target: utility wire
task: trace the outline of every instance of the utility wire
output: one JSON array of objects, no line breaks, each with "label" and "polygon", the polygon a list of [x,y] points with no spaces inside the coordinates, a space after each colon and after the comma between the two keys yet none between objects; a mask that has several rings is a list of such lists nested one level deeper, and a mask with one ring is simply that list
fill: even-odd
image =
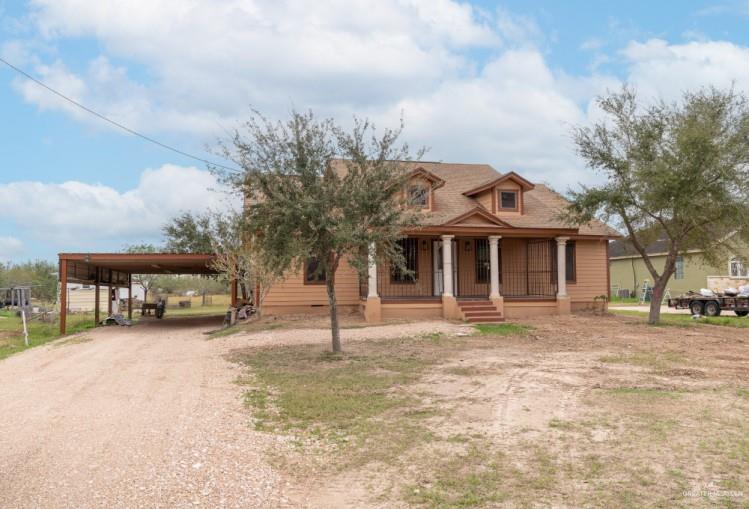
[{"label": "utility wire", "polygon": [[135,136],[166,149],[186,157],[199,161],[208,165],[225,169],[236,173],[240,170],[222,165],[188,153],[179,149],[175,148],[146,135],[140,133],[118,122],[113,120],[82,104],[54,89],[28,73],[0,57],[1,62],[25,77],[68,102],[108,123],[113,125]]}]

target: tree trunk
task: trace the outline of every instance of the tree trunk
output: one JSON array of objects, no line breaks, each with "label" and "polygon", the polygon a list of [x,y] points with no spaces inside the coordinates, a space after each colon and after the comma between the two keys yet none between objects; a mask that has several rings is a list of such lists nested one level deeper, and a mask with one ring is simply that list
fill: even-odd
[{"label": "tree trunk", "polygon": [[201,304],[204,308],[206,305],[206,295],[207,291],[204,289],[202,292],[202,304]]},{"label": "tree trunk", "polygon": [[337,304],[334,285],[335,283],[335,272],[327,274],[326,282],[326,286],[330,308],[331,329],[332,339],[332,351],[335,353],[341,353],[342,351],[340,337],[340,332],[337,313]]},{"label": "tree trunk", "polygon": [[669,281],[667,277],[663,276],[657,280],[653,288],[648,319],[648,323],[652,325],[657,325],[660,320],[660,313],[663,295],[664,295],[666,282]]}]

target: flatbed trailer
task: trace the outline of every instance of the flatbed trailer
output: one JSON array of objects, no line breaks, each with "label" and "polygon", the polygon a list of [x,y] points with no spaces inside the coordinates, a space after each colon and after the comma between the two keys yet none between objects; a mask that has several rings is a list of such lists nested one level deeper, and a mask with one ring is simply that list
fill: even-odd
[{"label": "flatbed trailer", "polygon": [[706,296],[695,292],[691,292],[676,298],[668,299],[668,306],[678,309],[689,309],[692,315],[719,316],[722,311],[733,311],[737,316],[744,317],[749,315],[749,296],[742,295],[732,296],[721,294],[717,294],[713,296]]}]

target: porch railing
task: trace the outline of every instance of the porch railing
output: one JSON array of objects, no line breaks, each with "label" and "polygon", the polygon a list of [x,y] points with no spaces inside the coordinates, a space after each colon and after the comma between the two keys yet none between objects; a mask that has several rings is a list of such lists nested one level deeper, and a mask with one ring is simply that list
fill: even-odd
[{"label": "porch railing", "polygon": [[[556,243],[553,239],[508,239],[501,240],[499,252],[500,279],[500,293],[507,298],[555,298],[557,290]],[[382,265],[378,267],[377,287],[379,297],[386,299],[427,299],[438,298],[443,294],[443,269],[435,267],[433,261],[439,258],[438,253],[433,253],[431,242],[427,245],[420,244],[418,256],[418,269],[411,278],[395,277],[390,268]],[[456,297],[487,297],[490,291],[490,275],[487,239],[470,239],[471,245],[466,245],[466,238],[454,246],[461,249],[460,253],[453,252],[456,267],[453,286]],[[366,300],[368,293],[368,282],[365,277],[359,284],[360,297]]]},{"label": "porch railing", "polygon": [[501,282],[501,292],[505,297],[528,298],[552,298],[556,296],[557,290],[556,243],[553,239],[530,239],[518,247],[524,247],[525,256],[521,255],[523,248],[516,251],[513,256],[508,251],[502,259]]}]

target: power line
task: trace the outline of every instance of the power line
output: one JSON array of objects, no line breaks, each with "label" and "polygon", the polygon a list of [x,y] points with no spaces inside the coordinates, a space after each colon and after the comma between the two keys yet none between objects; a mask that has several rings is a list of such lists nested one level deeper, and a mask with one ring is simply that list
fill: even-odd
[{"label": "power line", "polygon": [[208,165],[225,169],[234,172],[238,172],[240,170],[222,165],[188,153],[159,141],[146,135],[140,133],[122,124],[115,121],[80,103],[58,91],[21,69],[0,57],[0,61],[23,76],[75,106],[129,133],[142,139],[183,156],[199,161]]}]

